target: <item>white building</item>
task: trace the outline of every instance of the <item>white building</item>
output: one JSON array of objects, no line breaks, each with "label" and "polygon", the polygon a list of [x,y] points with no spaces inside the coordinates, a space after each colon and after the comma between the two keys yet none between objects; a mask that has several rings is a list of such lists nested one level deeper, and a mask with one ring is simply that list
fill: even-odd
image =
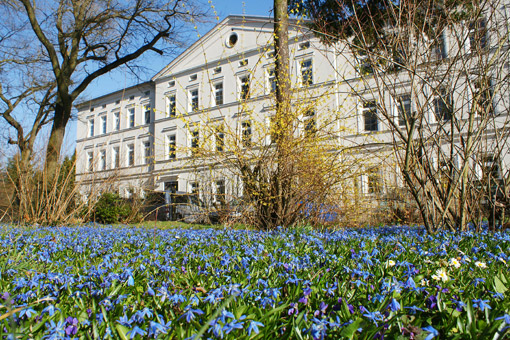
[{"label": "white building", "polygon": [[[265,17],[229,16],[218,24],[157,74],[148,82],[81,103],[78,107],[77,150],[77,181],[82,184],[82,194],[94,192],[93,188],[114,189],[127,197],[133,192],[174,190],[191,192],[203,187],[193,161],[193,147],[198,143],[210,143],[215,148],[221,148],[225,141],[223,131],[231,129],[239,132],[243,143],[258,137],[256,126],[268,126],[274,113],[271,94],[274,89],[274,52],[272,47],[273,23]],[[328,119],[338,139],[353,146],[363,145],[363,152],[380,149],[392,141],[391,127],[379,115],[381,109],[394,113],[396,126],[402,126],[402,115],[414,110],[416,94],[411,97],[405,85],[398,85],[392,94],[366,90],[351,94],[368,81],[362,80],[363,60],[345,52],[341,46],[327,47],[297,21],[293,21],[290,31],[291,73],[293,87],[297,88],[296,100],[309,101],[314,108],[302,117],[303,124],[298,129],[307,129],[306,119],[311,119],[315,124]],[[429,110],[429,122],[439,125],[446,101],[453,100],[458,104],[473,97],[471,89],[463,88],[432,100]],[[235,195],[238,179],[218,172],[208,184],[213,192],[228,191]],[[446,34],[435,51],[438,59],[444,59],[456,51],[452,40]],[[495,112],[503,116],[500,123],[507,124],[509,93],[506,88],[504,94],[494,105]],[[368,170],[360,179],[361,192],[369,193],[371,176]],[[204,136],[202,126],[217,126],[217,134]],[[505,152],[501,172],[510,164],[509,155]],[[389,165],[391,171],[383,177],[393,178],[398,169]],[[508,72],[508,64],[505,71],[497,76],[504,77]],[[270,136],[263,136],[270,144]],[[359,96],[361,92],[367,93],[363,98]]]}]

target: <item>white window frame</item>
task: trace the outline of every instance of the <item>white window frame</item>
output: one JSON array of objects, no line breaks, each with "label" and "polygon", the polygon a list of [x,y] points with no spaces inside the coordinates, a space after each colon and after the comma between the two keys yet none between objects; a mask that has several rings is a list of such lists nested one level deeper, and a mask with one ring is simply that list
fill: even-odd
[{"label": "white window frame", "polygon": [[[276,92],[277,82],[275,68],[273,67],[269,67],[271,68],[267,68],[266,73],[266,80],[267,78],[266,85],[266,94],[272,94]],[[273,89],[273,85],[274,83],[274,87]]]},{"label": "white window frame", "polygon": [[107,132],[107,116],[108,115],[104,114],[100,116],[101,126],[101,134],[106,134]]},{"label": "white window frame", "polygon": [[[151,106],[147,104],[148,105],[144,105],[144,124],[150,124],[152,120],[152,116],[151,112],[152,110]],[[148,117],[148,121],[147,119]]]},{"label": "white window frame", "polygon": [[[224,104],[225,103],[224,96],[224,86],[223,81],[217,81],[213,83],[213,96],[214,106],[219,106]],[[222,102],[218,103],[217,97],[218,99],[218,93],[221,93],[221,101]],[[219,84],[221,87],[221,89],[216,88]]]},{"label": "white window frame", "polygon": [[[188,112],[193,113],[198,112],[200,108],[200,94],[199,89],[198,87],[194,87],[189,89],[188,90]],[[196,95],[194,95],[195,90],[196,91]]]},{"label": "white window frame", "polygon": [[107,150],[103,149],[101,150],[100,151],[100,157],[99,170],[106,170],[106,151]]},{"label": "white window frame", "polygon": [[142,142],[143,152],[143,158],[144,164],[150,164],[151,162],[152,153],[150,140],[147,140]]},{"label": "white window frame", "polygon": [[87,154],[87,161],[86,168],[87,172],[93,172],[94,170],[94,151],[88,151]]},{"label": "white window frame", "polygon": [[120,129],[120,111],[117,111],[113,113],[114,119],[113,130],[115,131],[119,131]]},{"label": "white window frame", "polygon": [[175,92],[171,93],[166,96],[166,117],[175,117],[177,113],[177,97]]},{"label": "white window frame", "polygon": [[134,144],[132,143],[126,145],[126,165],[127,167],[136,165],[135,164],[135,151]]},{"label": "white window frame", "polygon": [[112,168],[119,168],[120,166],[120,147],[118,146],[113,146],[112,149],[112,155],[111,153],[112,159]]},{"label": "white window frame", "polygon": [[90,137],[94,137],[95,129],[94,118],[89,118],[88,121],[88,135],[87,135],[90,139]]},{"label": "white window frame", "polygon": [[166,135],[165,159],[168,160],[176,159],[176,143],[177,141],[176,134],[170,134]]},{"label": "white window frame", "polygon": [[[243,73],[239,75],[238,76],[238,100],[241,101],[245,101],[251,98],[251,75],[248,73]],[[247,91],[244,91],[246,87]],[[248,81],[243,81],[246,80]]]},{"label": "white window frame", "polygon": [[135,125],[136,111],[134,107],[131,107],[127,109],[128,113],[128,118],[127,122],[128,126],[126,127],[131,128],[135,127]]},{"label": "white window frame", "polygon": [[[315,81],[314,72],[314,62],[313,57],[309,56],[303,58],[299,60],[299,69],[300,81],[301,87],[304,87],[314,85]],[[306,79],[310,79],[305,82],[305,70],[309,75]],[[304,67],[304,64],[310,62],[310,66]]]},{"label": "white window frame", "polygon": [[[242,147],[245,148],[250,148],[253,144],[253,136],[252,121],[250,120],[243,120],[240,125],[241,139],[240,137]],[[246,138],[247,135],[250,138]]]},{"label": "white window frame", "polygon": [[[359,113],[360,121],[360,132],[365,133],[370,133],[379,132],[380,130],[380,120],[378,112],[379,111],[378,107],[378,103],[377,99],[373,98],[374,99],[366,100],[361,100],[360,102],[359,109],[360,115]],[[374,106],[375,106],[376,123],[376,127],[378,127],[374,130],[367,130],[366,128],[367,126],[365,118],[365,113],[373,109]],[[370,103],[374,103],[376,105],[372,106],[368,107],[366,105]]]}]

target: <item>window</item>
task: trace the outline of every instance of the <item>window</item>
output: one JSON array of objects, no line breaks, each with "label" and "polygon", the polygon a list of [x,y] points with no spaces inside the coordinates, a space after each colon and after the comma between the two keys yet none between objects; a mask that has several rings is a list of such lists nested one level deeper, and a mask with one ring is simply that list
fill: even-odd
[{"label": "window", "polygon": [[119,131],[120,129],[120,112],[115,112],[114,115],[114,131]]},{"label": "window", "polygon": [[116,146],[112,148],[112,166],[113,168],[117,168],[120,167],[120,150],[118,146]]},{"label": "window", "polygon": [[127,147],[127,166],[133,166],[134,164],[134,144],[128,144]]},{"label": "window", "polygon": [[364,127],[364,131],[370,132],[371,131],[377,131],[379,130],[377,113],[377,105],[376,101],[367,101],[369,102],[364,102],[363,107],[363,115]]},{"label": "window", "polygon": [[251,137],[252,133],[251,128],[251,122],[249,121],[243,121],[241,125],[241,129],[242,137],[241,135],[242,141],[242,146],[245,148],[247,148],[251,146]]},{"label": "window", "polygon": [[196,81],[197,79],[197,74],[192,74],[194,75],[190,75],[189,80],[190,81]]},{"label": "window", "polygon": [[225,42],[226,46],[230,48],[234,47],[238,40],[238,36],[236,32],[232,32],[226,40]]},{"label": "window", "polygon": [[224,150],[225,141],[224,140],[224,126],[222,125],[220,125],[216,127],[215,136],[215,141],[216,151],[221,152],[225,151]]},{"label": "window", "polygon": [[150,141],[145,141],[144,143],[143,141],[144,157],[145,164],[150,164],[151,162],[151,146]]},{"label": "window", "polygon": [[434,106],[434,110],[436,121],[441,122],[447,121],[451,120],[453,111],[453,105],[451,93],[450,95],[445,88],[440,88],[434,98],[433,102]]},{"label": "window", "polygon": [[482,77],[475,82],[475,87],[473,95],[473,102],[477,113],[482,116],[489,115],[494,115],[493,92],[492,84],[491,79],[486,77]]},{"label": "window", "polygon": [[120,103],[120,100],[116,100],[115,103],[117,105],[121,104]]},{"label": "window", "polygon": [[273,50],[274,51],[269,51],[266,56],[270,59],[275,57],[275,51]]},{"label": "window", "polygon": [[129,97],[129,100],[134,100],[135,96],[133,95]]},{"label": "window", "polygon": [[240,77],[240,100],[246,100],[249,98],[250,94],[250,79],[249,75],[244,76]]},{"label": "window", "polygon": [[100,167],[99,165],[100,170],[106,170],[106,150],[101,150],[100,153]]},{"label": "window", "polygon": [[312,108],[312,110],[308,110],[304,113],[303,117],[303,121],[304,131],[306,137],[314,136],[315,135],[317,130],[316,127],[315,112]]},{"label": "window", "polygon": [[195,112],[197,112],[199,108],[199,93],[198,89],[194,89],[189,91],[190,99],[190,111]]},{"label": "window", "polygon": [[128,111],[128,128],[131,128],[135,126],[135,108],[129,108]]},{"label": "window", "polygon": [[217,67],[213,69],[213,74],[218,74],[222,72],[222,67]]},{"label": "window", "polygon": [[168,87],[174,87],[175,85],[175,81],[171,80],[173,81],[168,82]]},{"label": "window", "polygon": [[143,93],[147,96],[151,95],[150,94],[150,91],[146,91]]},{"label": "window", "polygon": [[94,166],[93,161],[94,163],[94,158],[93,151],[89,151],[88,153],[87,151],[87,169],[89,172],[93,172],[94,170]]},{"label": "window", "polygon": [[364,55],[358,55],[357,58],[357,69],[358,73],[360,76],[364,76],[369,75],[374,73],[374,69],[370,59],[365,53]]},{"label": "window", "polygon": [[310,85],[314,84],[313,83],[313,67],[312,60],[309,59],[301,61],[301,81],[303,86]]},{"label": "window", "polygon": [[268,81],[268,88],[270,93],[275,93],[276,91],[277,83],[276,74],[274,69],[269,69],[267,73]]},{"label": "window", "polygon": [[151,107],[149,106],[145,106],[144,116],[144,120],[145,124],[150,124],[151,120]]},{"label": "window", "polygon": [[190,184],[190,193],[198,196],[199,194],[199,183],[197,182],[193,182],[191,183]]},{"label": "window", "polygon": [[397,99],[398,119],[398,124],[401,128],[402,127],[406,125],[406,121],[408,121],[412,114],[412,107],[411,96],[410,94],[406,94],[401,96],[400,95]]},{"label": "window", "polygon": [[168,135],[167,138],[167,159],[175,159],[176,157],[176,135]]},{"label": "window", "polygon": [[223,83],[218,83],[214,84],[214,92],[215,104],[216,106],[224,104],[223,103]]},{"label": "window", "polygon": [[243,67],[248,65],[248,59],[244,59],[240,61],[239,62],[239,67]]},{"label": "window", "polygon": [[382,186],[381,180],[381,176],[378,170],[374,169],[373,169],[368,173],[367,178],[368,193],[371,194],[376,194],[381,192]]},{"label": "window", "polygon": [[481,18],[473,22],[469,25],[469,38],[470,48],[472,52],[474,52],[487,49],[488,45],[488,33],[485,19]]},{"label": "window", "polygon": [[484,179],[492,179],[492,180],[501,178],[501,163],[498,157],[497,157],[493,154],[485,154],[481,156],[482,175]]},{"label": "window", "polygon": [[94,135],[94,119],[92,118],[88,120],[88,137],[93,137]]},{"label": "window", "polygon": [[176,115],[176,96],[177,95],[173,94],[167,97],[167,116],[170,117],[175,117]]},{"label": "window", "polygon": [[301,50],[304,50],[309,48],[310,47],[310,43],[308,40],[307,42],[303,42],[299,44],[299,48],[297,49]]},{"label": "window", "polygon": [[437,37],[433,42],[431,46],[431,49],[432,59],[437,60],[441,60],[447,57],[445,41],[444,33],[439,33]]},{"label": "window", "polygon": [[197,130],[195,130],[190,132],[190,140],[191,152],[192,154],[196,154],[198,150],[199,146],[199,131]]},{"label": "window", "polygon": [[100,117],[101,123],[101,132],[102,134],[106,134],[107,132],[107,117],[108,116],[104,115]]},{"label": "window", "polygon": [[225,204],[225,192],[226,194],[225,185],[225,180],[219,180],[215,182],[216,188],[216,193],[215,198],[216,202],[220,203],[221,204]]}]

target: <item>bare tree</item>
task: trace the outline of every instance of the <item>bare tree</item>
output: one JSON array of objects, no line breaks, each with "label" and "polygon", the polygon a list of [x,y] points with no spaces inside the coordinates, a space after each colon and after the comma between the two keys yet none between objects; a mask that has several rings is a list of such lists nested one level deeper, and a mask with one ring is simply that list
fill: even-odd
[{"label": "bare tree", "polygon": [[[437,16],[437,3],[409,0],[396,3],[383,0],[360,3],[353,7],[342,1],[334,2],[337,11],[352,10],[348,13],[343,12],[342,20],[336,25],[334,31],[328,31],[326,12],[316,11],[313,16],[314,27],[326,35],[325,41],[332,43],[347,56],[346,61],[350,66],[350,71],[341,74],[344,86],[350,90],[358,104],[359,117],[369,129],[373,120],[380,137],[393,152],[406,187],[418,206],[427,230],[432,231],[439,225],[455,230],[465,230],[469,222],[479,222],[487,213],[488,200],[494,208],[495,188],[509,177],[502,168],[504,158],[508,158],[508,70],[505,62],[509,59],[507,3],[498,1],[462,2],[445,3]],[[507,189],[502,189],[502,197],[508,197]]]},{"label": "bare tree", "polygon": [[2,2],[1,8],[4,16],[9,15],[17,22],[18,31],[11,38],[30,42],[29,48],[23,55],[25,59],[37,55],[43,56],[31,70],[43,72],[55,83],[55,96],[53,100],[52,125],[47,148],[46,164],[50,169],[58,162],[65,131],[71,115],[73,104],[80,94],[97,78],[123,65],[129,65],[147,51],[163,54],[164,42],[178,43],[179,27],[183,23],[202,18],[205,13],[194,2],[181,0],[165,1],[134,0],[130,1],[103,1],[91,0],[47,2],[32,0],[14,0]]}]

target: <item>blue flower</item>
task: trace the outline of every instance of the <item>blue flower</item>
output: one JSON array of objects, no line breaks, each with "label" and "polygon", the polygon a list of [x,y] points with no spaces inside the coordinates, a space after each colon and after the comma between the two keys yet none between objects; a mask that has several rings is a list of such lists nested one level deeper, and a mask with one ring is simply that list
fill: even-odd
[{"label": "blue flower", "polygon": [[252,330],[255,334],[257,334],[259,333],[259,328],[257,327],[263,327],[265,326],[261,323],[256,321],[251,321],[248,327],[247,332],[248,330],[248,335],[251,335]]},{"label": "blue flower", "polygon": [[482,310],[483,311],[485,311],[485,309],[493,309],[487,304],[489,301],[490,300],[474,299],[471,301],[473,302],[473,306],[474,308],[478,308]]},{"label": "blue flower", "polygon": [[25,314],[27,318],[31,318],[32,316],[37,314],[37,312],[31,308],[30,307],[25,309],[24,309],[20,311],[19,316],[21,319]]},{"label": "blue flower", "polygon": [[136,337],[136,335],[140,335],[142,337],[146,335],[147,333],[145,330],[137,326],[135,326],[132,330],[126,333],[129,337],[129,339],[132,339]]},{"label": "blue flower", "polygon": [[435,337],[439,335],[439,332],[431,326],[427,326],[422,329],[428,332],[428,333],[427,337],[423,340],[430,340]]},{"label": "blue flower", "polygon": [[391,303],[390,301],[389,307],[392,312],[396,312],[400,310],[401,307],[399,303],[396,299],[392,298]]},{"label": "blue flower", "polygon": [[495,320],[504,320],[505,324],[510,325],[510,315],[506,314],[503,314],[505,315],[495,318]]},{"label": "blue flower", "polygon": [[201,310],[199,309],[195,309],[189,308],[185,312],[179,319],[185,317],[187,323],[189,323],[193,320],[195,319],[195,314],[201,315],[205,313]]},{"label": "blue flower", "polygon": [[223,330],[224,330],[226,334],[228,334],[234,330],[237,329],[243,329],[244,322],[238,322],[238,320],[234,319],[228,323],[224,325]]}]

